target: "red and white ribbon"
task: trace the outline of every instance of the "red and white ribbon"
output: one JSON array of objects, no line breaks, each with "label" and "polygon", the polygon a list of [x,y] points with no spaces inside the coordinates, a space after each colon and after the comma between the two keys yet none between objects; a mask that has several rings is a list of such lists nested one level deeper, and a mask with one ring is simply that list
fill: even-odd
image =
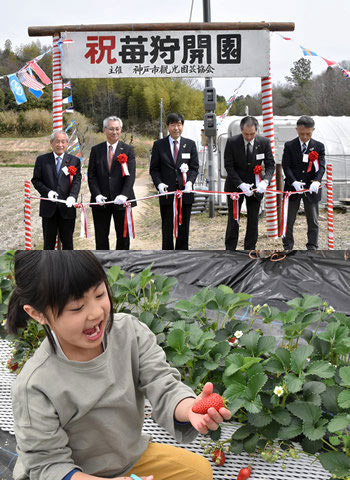
[{"label": "red and white ribbon", "polygon": [[180,170],[182,174],[183,180],[183,185],[184,187],[187,181],[187,173],[189,169],[188,165],[186,163],[182,163],[180,167]]},{"label": "red and white ribbon", "polygon": [[182,226],[182,191],[178,190],[177,190],[174,195],[173,208],[173,216],[174,236],[176,238],[178,238],[178,224]]},{"label": "red and white ribbon", "polygon": [[314,165],[315,171],[316,172],[320,171],[319,170],[319,160],[317,159],[313,160],[309,160],[307,171],[308,174],[311,171],[312,167],[312,165]]},{"label": "red and white ribbon", "polygon": [[83,203],[78,203],[74,205],[74,206],[81,209],[80,218],[80,237],[83,238],[90,238],[88,227],[87,213],[85,207]]},{"label": "red and white ribbon", "polygon": [[130,202],[125,202],[124,205],[125,209],[124,220],[124,228],[123,237],[126,238],[128,233],[130,238],[134,239],[135,237],[135,232],[133,216],[131,204]]},{"label": "red and white ribbon", "polygon": [[281,220],[280,235],[283,239],[285,237],[287,230],[288,212],[289,202],[289,198],[291,194],[291,192],[286,192],[283,197],[282,203],[281,216]]},{"label": "red and white ribbon", "polygon": [[235,192],[230,194],[230,198],[232,199],[233,203],[233,219],[237,221],[238,224],[239,222],[239,193],[237,192]]},{"label": "red and white ribbon", "polygon": [[128,168],[127,162],[128,158],[126,154],[120,154],[117,156],[117,160],[120,164],[122,169],[122,176],[129,176],[130,174]]},{"label": "red and white ribbon", "polygon": [[261,175],[259,174],[255,174],[255,181],[256,187],[258,187],[261,181]]}]

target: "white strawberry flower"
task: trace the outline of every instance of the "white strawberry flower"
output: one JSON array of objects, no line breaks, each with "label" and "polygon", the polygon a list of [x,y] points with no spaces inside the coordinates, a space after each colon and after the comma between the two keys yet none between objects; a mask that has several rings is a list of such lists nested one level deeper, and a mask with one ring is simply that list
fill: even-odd
[{"label": "white strawberry flower", "polygon": [[283,386],[276,386],[274,389],[274,394],[278,396],[279,397],[283,395],[284,391]]},{"label": "white strawberry flower", "polygon": [[326,311],[327,314],[332,315],[330,314],[334,313],[335,309],[331,306],[329,306]]},{"label": "white strawberry flower", "polygon": [[243,336],[243,332],[238,330],[238,331],[235,332],[234,335],[236,338],[237,339],[241,338]]}]

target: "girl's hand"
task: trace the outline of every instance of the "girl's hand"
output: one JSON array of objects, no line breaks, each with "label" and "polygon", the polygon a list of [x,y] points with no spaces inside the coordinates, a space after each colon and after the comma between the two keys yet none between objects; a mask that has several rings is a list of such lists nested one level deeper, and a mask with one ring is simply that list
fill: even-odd
[{"label": "girl's hand", "polygon": [[[231,412],[227,409],[223,407],[218,411],[213,407],[209,408],[207,413],[203,415],[194,413],[191,406],[188,412],[188,418],[192,425],[199,433],[203,434],[207,434],[209,430],[217,430],[220,424],[225,420],[229,420],[232,416]],[[210,394],[213,393],[213,384],[209,382],[204,385],[202,393],[199,395],[194,403],[196,403]]]}]

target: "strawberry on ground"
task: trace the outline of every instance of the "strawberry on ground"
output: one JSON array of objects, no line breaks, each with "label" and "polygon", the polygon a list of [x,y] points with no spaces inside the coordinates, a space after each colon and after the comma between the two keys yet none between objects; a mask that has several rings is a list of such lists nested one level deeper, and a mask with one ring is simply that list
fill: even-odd
[{"label": "strawberry on ground", "polygon": [[226,406],[223,399],[220,395],[216,393],[213,393],[206,396],[202,399],[193,405],[192,410],[194,413],[203,414],[207,413],[207,412],[210,407],[214,407],[218,412],[222,407]]},{"label": "strawberry on ground", "polygon": [[13,359],[9,359],[7,363],[7,367],[12,371],[14,372],[15,371],[18,369],[18,364],[17,362],[13,363]]},{"label": "strawberry on ground", "polygon": [[249,478],[251,474],[252,470],[252,468],[251,466],[247,466],[249,467],[242,468],[238,474],[237,479],[238,480],[245,480]]},{"label": "strawberry on ground", "polygon": [[224,452],[220,449],[217,449],[213,451],[211,456],[213,461],[217,466],[221,466],[224,465],[225,461],[225,456]]}]

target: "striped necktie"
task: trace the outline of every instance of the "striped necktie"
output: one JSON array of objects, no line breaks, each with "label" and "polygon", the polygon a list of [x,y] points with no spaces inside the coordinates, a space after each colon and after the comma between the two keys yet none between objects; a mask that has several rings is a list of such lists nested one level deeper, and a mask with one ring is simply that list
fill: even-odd
[{"label": "striped necktie", "polygon": [[307,146],[306,143],[303,143],[302,146],[302,154],[305,154],[307,150]]},{"label": "striped necktie", "polygon": [[57,157],[56,160],[56,171],[58,175],[61,167],[61,163],[62,161],[61,157]]}]

